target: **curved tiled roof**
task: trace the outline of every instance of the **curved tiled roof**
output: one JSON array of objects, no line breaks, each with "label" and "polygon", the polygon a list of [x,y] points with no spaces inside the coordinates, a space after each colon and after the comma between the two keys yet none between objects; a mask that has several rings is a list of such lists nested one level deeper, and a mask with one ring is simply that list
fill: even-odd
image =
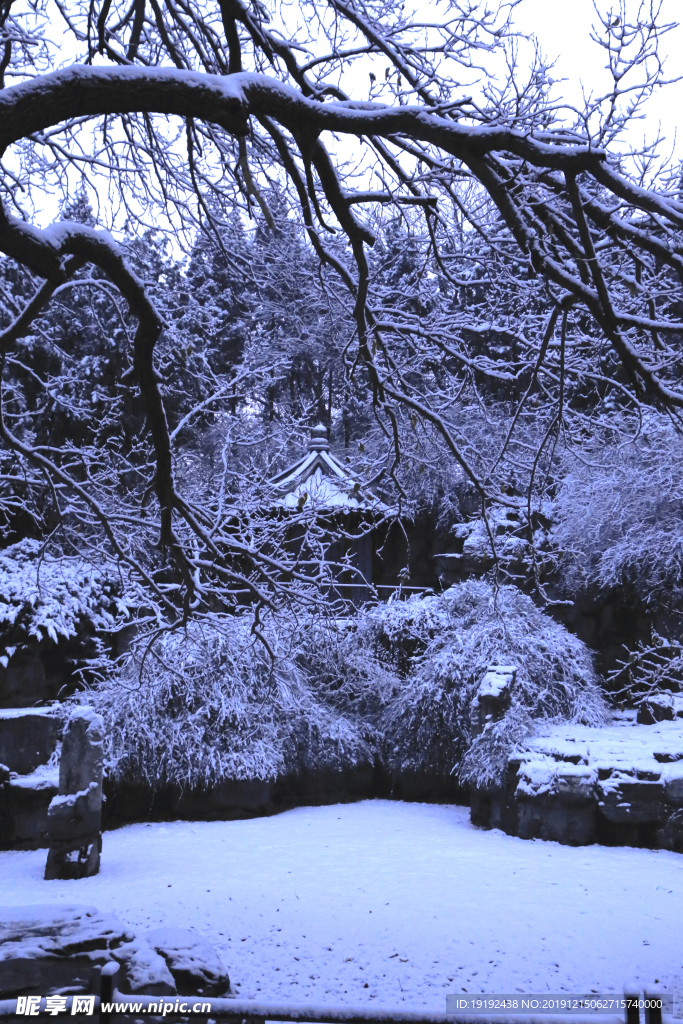
[{"label": "curved tiled roof", "polygon": [[272,479],[271,483],[278,494],[278,504],[285,508],[300,509],[307,505],[320,511],[360,510],[383,514],[390,513],[391,509],[372,493],[361,489],[361,482],[357,475],[340,464],[330,452],[326,428],[321,423],[313,428],[309,451],[297,462]]}]

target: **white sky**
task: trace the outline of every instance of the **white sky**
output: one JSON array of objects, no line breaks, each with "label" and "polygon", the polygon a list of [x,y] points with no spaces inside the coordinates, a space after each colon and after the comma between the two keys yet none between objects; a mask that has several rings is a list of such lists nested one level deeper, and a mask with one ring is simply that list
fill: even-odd
[{"label": "white sky", "polygon": [[[596,19],[593,0],[523,0],[515,15],[515,23],[518,29],[528,34],[535,33],[547,57],[557,60],[554,77],[567,80],[559,86],[565,99],[580,101],[582,83],[588,92],[604,92],[608,81],[604,51],[590,39],[591,26]],[[645,109],[645,118],[634,125],[631,141],[640,142],[644,135],[649,141],[656,137],[660,122],[669,148],[673,146],[676,130],[683,126],[681,119],[683,108],[683,81],[662,89],[650,98]],[[683,27],[679,26],[662,39],[661,53],[666,56],[666,74],[669,79],[683,75]],[[662,23],[683,21],[683,0],[662,0]],[[619,9],[618,1],[599,0],[600,10]],[[638,6],[635,0],[627,0],[627,11],[633,15]],[[683,132],[679,131],[679,147],[683,139]]]},{"label": "white sky", "polygon": [[[555,61],[556,95],[578,107],[582,106],[582,85],[587,93],[602,94],[609,88],[610,80],[605,69],[605,52],[589,38],[596,17],[592,0],[522,0],[514,15],[515,26],[525,36],[536,35],[547,58]],[[629,145],[639,148],[643,141],[653,141],[660,130],[665,140],[659,155],[667,159],[676,146],[676,155],[680,155],[683,142],[683,131],[678,132],[683,106],[683,80],[659,90],[648,101],[642,118],[634,122],[628,136]],[[677,26],[662,41],[661,51],[666,60],[666,73],[669,78],[683,76],[683,27]],[[683,20],[683,0],[661,0],[661,23]],[[351,92],[358,98],[364,98],[368,82],[362,62],[355,66],[353,73],[359,78]],[[54,219],[56,203],[44,198],[35,214],[37,221],[46,223]],[[601,10],[618,9],[620,0],[598,0]],[[622,0],[631,16],[635,15],[640,0]],[[433,0],[417,0],[417,10],[433,8]],[[102,192],[103,205],[113,214]],[[519,59],[524,60],[525,56],[523,48]],[[643,0],[648,8],[650,0]],[[119,223],[115,217],[113,227]]]}]

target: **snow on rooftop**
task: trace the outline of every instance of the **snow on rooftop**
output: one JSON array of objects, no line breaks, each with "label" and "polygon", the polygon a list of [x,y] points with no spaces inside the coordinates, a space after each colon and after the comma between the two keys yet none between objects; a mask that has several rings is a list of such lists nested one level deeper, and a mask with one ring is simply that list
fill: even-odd
[{"label": "snow on rooftop", "polygon": [[290,509],[301,509],[307,506],[319,511],[334,510],[360,510],[383,514],[389,513],[391,509],[372,493],[362,491],[360,479],[353,471],[341,465],[331,453],[326,428],[321,423],[312,429],[309,451],[297,462],[272,479],[271,484],[279,494],[278,505]]}]

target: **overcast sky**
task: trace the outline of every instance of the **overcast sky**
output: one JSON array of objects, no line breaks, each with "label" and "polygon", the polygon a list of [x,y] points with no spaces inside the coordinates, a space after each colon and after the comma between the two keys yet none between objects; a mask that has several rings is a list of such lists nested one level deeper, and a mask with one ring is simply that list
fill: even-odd
[{"label": "overcast sky", "polygon": [[[515,27],[526,36],[536,35],[546,56],[551,60],[556,59],[554,77],[559,80],[556,89],[566,100],[582,108],[581,85],[588,92],[603,94],[609,88],[610,80],[605,70],[605,52],[590,40],[591,25],[596,21],[593,0],[522,0],[514,15]],[[677,159],[683,155],[683,80],[659,90],[648,102],[643,119],[634,122],[629,138],[630,145],[639,146],[644,138],[652,142],[661,128],[666,141],[659,154],[667,157],[675,147]],[[683,27],[677,26],[663,39],[661,50],[666,59],[666,74],[671,78],[683,75]],[[683,21],[683,0],[662,0],[661,22]],[[37,198],[37,221],[47,223],[55,217],[57,200],[55,196]],[[362,83],[360,90],[351,90],[362,98],[368,79],[362,65],[354,66],[354,72]],[[598,0],[601,10],[619,9],[619,0]],[[628,12],[633,16],[638,8],[639,0],[626,0]],[[412,1],[419,11],[421,0]],[[428,7],[431,0],[422,0]],[[102,197],[107,208],[107,202],[103,192]],[[644,0],[648,8],[651,0]]]},{"label": "overcast sky", "polygon": [[[548,58],[557,58],[555,78],[568,80],[561,87],[566,98],[581,99],[580,85],[582,81],[589,91],[605,92],[606,75],[604,50],[590,41],[590,27],[596,18],[592,0],[524,0],[514,15],[517,28],[527,33],[535,32]],[[681,150],[683,141],[683,81],[660,90],[648,102],[645,119],[633,126],[639,142],[644,133],[649,140],[656,136],[660,120],[667,141],[671,146],[678,128],[677,150]],[[671,78],[683,75],[683,29],[680,25],[662,40],[662,51],[667,57],[666,68],[667,76]],[[662,22],[683,21],[683,0],[662,0]],[[618,0],[599,0],[600,10],[619,9]],[[633,14],[639,5],[633,0],[627,0],[627,10]]]}]

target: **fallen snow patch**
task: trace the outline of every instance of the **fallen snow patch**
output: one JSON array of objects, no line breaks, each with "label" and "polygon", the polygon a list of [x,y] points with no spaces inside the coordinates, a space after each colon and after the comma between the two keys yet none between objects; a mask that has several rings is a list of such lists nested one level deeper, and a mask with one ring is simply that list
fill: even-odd
[{"label": "fallen snow patch", "polygon": [[549,842],[526,841],[470,826],[468,808],[367,800],[358,804],[298,809],[276,816],[245,821],[135,825],[105,834],[101,875],[76,881],[43,881],[45,851],[0,853],[4,903],[88,903],[115,914],[137,934],[161,927],[193,928],[217,950],[242,997],[314,1003],[424,1006],[443,1011],[446,992],[622,991],[626,980],[671,989],[683,975],[683,857],[670,852],[596,846],[576,849]]}]

